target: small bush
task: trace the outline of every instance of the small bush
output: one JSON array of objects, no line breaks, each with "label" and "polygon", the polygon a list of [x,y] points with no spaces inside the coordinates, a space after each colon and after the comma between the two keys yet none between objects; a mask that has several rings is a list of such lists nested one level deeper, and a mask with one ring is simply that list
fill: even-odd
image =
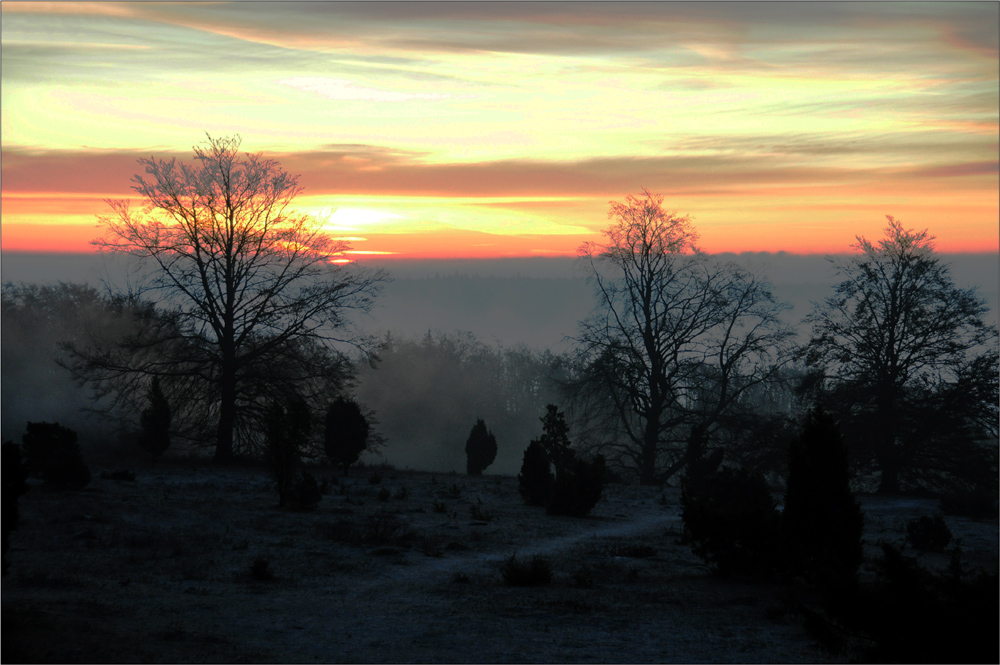
[{"label": "small bush", "polygon": [[592,461],[577,459],[572,460],[567,467],[558,471],[552,489],[547,511],[552,514],[575,516],[583,516],[589,514],[600,498],[603,489],[605,465],[604,458],[599,455]]},{"label": "small bush", "polygon": [[515,552],[500,564],[499,570],[504,581],[511,586],[541,586],[549,584],[552,578],[552,568],[548,560],[536,555],[527,560],[518,559]]},{"label": "small bush", "polygon": [[467,457],[467,473],[471,476],[481,476],[484,470],[492,464],[496,457],[498,449],[496,439],[492,432],[487,430],[485,423],[482,419],[477,419],[476,423],[472,429],[466,443],[465,450]]},{"label": "small bush", "polygon": [[381,474],[377,470],[373,470],[369,476],[368,479],[369,484],[373,485],[377,485],[381,483],[383,478]]},{"label": "small bush", "polygon": [[656,551],[653,547],[646,545],[629,545],[623,544],[612,547],[608,552],[609,556],[632,558],[648,558],[656,555]]},{"label": "small bush", "polygon": [[2,447],[2,456],[0,456],[0,468],[2,475],[2,502],[0,506],[2,513],[2,573],[6,573],[9,566],[6,556],[10,543],[10,532],[18,528],[19,517],[18,504],[19,497],[28,490],[27,480],[29,473],[29,468],[23,463],[21,447],[12,442],[3,442]]},{"label": "small bush", "polygon": [[62,443],[53,448],[46,468],[43,474],[43,480],[48,484],[58,489],[80,490],[87,486],[91,479],[91,473],[83,458],[78,444],[74,442],[70,444]]},{"label": "small bush", "polygon": [[976,519],[984,519],[998,516],[998,494],[985,490],[955,490],[941,496],[940,503],[942,511],[947,515],[968,517]]},{"label": "small bush", "polygon": [[448,507],[444,502],[440,501],[434,501],[433,506],[433,511],[436,513],[443,514],[448,512]]},{"label": "small bush", "polygon": [[466,584],[470,582],[470,577],[466,573],[462,572],[455,572],[452,578],[452,582],[457,583]]},{"label": "small bush", "polygon": [[762,476],[741,469],[736,470],[725,468],[696,481],[685,479],[682,492],[682,518],[694,552],[711,566],[715,574],[724,577],[734,574],[754,575],[770,571],[777,566],[777,541],[779,518],[774,501]]},{"label": "small bush", "polygon": [[251,565],[249,570],[249,574],[252,579],[260,581],[269,581],[274,579],[274,575],[270,568],[270,564],[269,560],[263,557],[257,557]]},{"label": "small bush", "polygon": [[572,576],[574,584],[577,588],[588,589],[593,588],[595,582],[593,572],[589,566],[583,566],[575,571]]},{"label": "small bush", "polygon": [[30,472],[41,476],[47,483],[58,489],[81,489],[90,483],[91,476],[90,471],[83,459],[75,431],[61,426],[56,423],[29,423],[22,438],[23,452]]},{"label": "small bush", "polygon": [[331,494],[333,487],[339,485],[339,481],[336,477],[332,478],[324,476],[319,479],[319,488],[322,495],[326,496]]},{"label": "small bush", "polygon": [[77,444],[77,435],[75,431],[61,426],[57,423],[40,422],[36,423],[27,422],[26,431],[22,436],[22,444],[24,459],[30,472],[34,475],[41,476],[47,468],[54,449],[61,446],[71,446]]},{"label": "small bush", "polygon": [[380,502],[386,502],[390,499],[391,495],[391,491],[385,487],[381,487],[377,496],[377,497]]},{"label": "small bush", "polygon": [[322,499],[322,492],[315,478],[311,473],[303,471],[296,474],[287,493],[286,503],[291,509],[300,511],[313,510]]},{"label": "small bush", "polygon": [[134,482],[136,479],[136,475],[134,471],[127,469],[115,469],[117,470],[103,471],[100,476],[103,480],[109,480],[129,482]]},{"label": "small bush", "polygon": [[462,493],[462,487],[457,484],[458,483],[454,483],[449,487],[448,492],[451,497],[456,499],[460,497]]},{"label": "small bush", "polygon": [[915,549],[923,551],[943,551],[951,541],[953,535],[941,515],[936,515],[932,517],[926,515],[907,521],[907,540]]},{"label": "small bush", "polygon": [[472,519],[477,521],[488,522],[492,521],[493,515],[491,512],[485,509],[479,504],[473,504],[470,508],[470,514]]},{"label": "small bush", "polygon": [[409,489],[405,486],[400,486],[395,490],[393,494],[393,498],[397,500],[406,500],[409,495]]},{"label": "small bush", "polygon": [[359,405],[352,400],[339,398],[328,407],[325,419],[324,442],[324,449],[331,462],[344,468],[344,476],[348,475],[349,467],[358,460],[362,452],[367,449],[370,426]]}]

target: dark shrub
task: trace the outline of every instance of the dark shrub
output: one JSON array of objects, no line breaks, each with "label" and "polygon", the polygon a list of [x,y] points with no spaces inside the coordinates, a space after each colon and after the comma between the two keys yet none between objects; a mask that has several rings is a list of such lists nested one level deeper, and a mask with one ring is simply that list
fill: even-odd
[{"label": "dark shrub", "polygon": [[314,509],[322,498],[322,492],[314,476],[310,472],[303,471],[296,473],[287,495],[287,505],[294,510],[304,511]]},{"label": "dark shrub", "polygon": [[147,398],[149,403],[147,409],[142,412],[140,419],[140,447],[151,455],[153,466],[169,447],[170,443],[170,429],[172,417],[169,404],[161,389],[159,379],[154,377],[151,383]]},{"label": "dark shrub", "polygon": [[81,489],[90,483],[91,475],[90,471],[83,459],[75,431],[56,424],[28,422],[26,432],[22,437],[25,455],[31,472],[40,474],[45,482],[58,489]]},{"label": "dark shrub", "polygon": [[777,566],[777,540],[779,519],[774,500],[763,477],[743,470],[725,468],[695,482],[685,478],[682,491],[682,515],[686,532],[695,553],[711,565],[714,573],[724,577],[733,574],[752,575],[770,571]]},{"label": "dark shrub", "polygon": [[998,497],[996,493],[984,489],[980,490],[954,490],[942,495],[940,501],[942,511],[947,515],[968,517],[976,519],[984,519],[997,516]]},{"label": "dark shrub", "polygon": [[0,467],[2,475],[2,503],[0,507],[2,514],[2,573],[6,573],[9,566],[6,556],[10,543],[10,532],[17,529],[19,518],[18,503],[19,497],[28,490],[27,480],[29,473],[28,467],[23,463],[21,447],[12,442],[4,442],[1,448]]},{"label": "dark shrub", "polygon": [[270,568],[269,560],[263,557],[257,557],[251,565],[249,571],[250,577],[255,580],[262,581],[269,581],[274,579],[274,575]]},{"label": "dark shrub", "polygon": [[552,489],[547,510],[551,514],[578,516],[583,516],[589,513],[599,500],[603,489],[605,466],[604,458],[599,455],[592,460],[574,459],[568,462],[567,466],[558,471]]},{"label": "dark shrub", "polygon": [[484,508],[478,503],[470,506],[470,515],[473,520],[488,522],[492,521],[494,515],[490,511]]},{"label": "dark shrub", "polygon": [[941,515],[936,515],[932,517],[925,515],[907,522],[907,540],[915,548],[922,551],[943,551],[951,541],[953,535]]},{"label": "dark shrub", "polygon": [[497,445],[496,440],[492,432],[487,430],[485,423],[482,419],[477,419],[476,423],[472,429],[466,443],[465,450],[467,457],[467,474],[473,476],[480,476],[485,469],[495,461],[497,453]]},{"label": "dark shrub", "polygon": [[356,401],[339,398],[328,407],[325,419],[324,442],[324,449],[331,462],[344,468],[344,476],[348,475],[349,466],[357,461],[368,445],[369,424]]},{"label": "dark shrub", "polygon": [[883,557],[878,563],[878,577],[874,585],[863,589],[853,600],[839,607],[838,618],[853,630],[866,638],[871,647],[861,658],[864,662],[973,662],[1000,662],[1000,649],[997,638],[997,627],[1000,623],[1000,605],[997,601],[997,574],[982,574],[967,580],[933,574],[920,568],[914,559],[907,557],[892,545],[883,545]]},{"label": "dark shrub", "polygon": [[311,426],[308,407],[303,399],[295,397],[287,401],[286,408],[276,402],[269,408],[265,424],[265,432],[267,443],[266,461],[276,482],[279,495],[279,506],[286,506],[292,498],[293,488],[296,478],[296,470],[300,462],[300,446],[310,432]]},{"label": "dark shrub", "polygon": [[57,423],[40,422],[36,423],[28,422],[25,433],[22,437],[22,444],[24,457],[30,472],[37,476],[41,476],[47,467],[53,451],[57,446],[71,446],[77,443],[77,435],[75,431],[61,426]]},{"label": "dark shrub", "polygon": [[542,444],[538,441],[532,441],[525,451],[521,471],[518,477],[520,494],[528,505],[540,506],[548,504],[554,478],[550,466],[549,458]]},{"label": "dark shrub", "polygon": [[789,468],[784,510],[781,522],[781,541],[786,559],[792,569],[815,581],[834,583],[846,581],[855,575],[862,558],[863,514],[849,487],[848,450],[833,419],[818,407],[809,412],[799,435],[792,440],[789,450]]},{"label": "dark shrub", "polygon": [[510,586],[541,586],[546,585],[552,580],[552,573],[551,564],[545,559],[536,555],[527,560],[518,559],[516,553],[503,561],[499,568],[502,578]]},{"label": "dark shrub", "polygon": [[129,482],[134,482],[136,479],[136,475],[134,471],[127,469],[116,469],[114,470],[101,472],[100,477],[105,480],[111,480]]},{"label": "dark shrub", "polygon": [[391,491],[386,487],[381,487],[377,496],[377,497],[380,502],[387,502],[391,497]]}]

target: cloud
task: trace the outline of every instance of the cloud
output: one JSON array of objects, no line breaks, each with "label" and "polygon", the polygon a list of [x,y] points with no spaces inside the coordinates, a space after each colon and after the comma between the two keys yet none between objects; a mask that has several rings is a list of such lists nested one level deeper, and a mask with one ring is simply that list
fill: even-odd
[{"label": "cloud", "polygon": [[403,102],[414,100],[438,100],[451,98],[453,95],[434,93],[411,93],[389,92],[372,88],[359,87],[353,82],[349,80],[330,78],[297,76],[278,81],[279,84],[284,85],[307,92],[313,92],[327,99],[343,101]]},{"label": "cloud", "polygon": [[[745,149],[761,137],[749,137],[736,151],[711,154],[680,154],[650,157],[607,157],[573,160],[516,159],[465,163],[432,163],[423,153],[360,145],[333,146],[324,150],[265,154],[279,162],[289,173],[301,175],[299,181],[308,196],[324,194],[438,197],[580,197],[588,199],[619,196],[645,187],[664,194],[693,195],[749,194],[756,190],[772,194],[779,188],[868,186],[876,180],[884,188],[908,191],[926,180],[980,176],[997,173],[997,163],[978,159],[962,161],[952,159],[892,168],[855,160],[845,165],[825,164],[809,158],[818,152],[839,150],[835,145],[805,141],[799,148],[794,140],[787,148],[791,156],[770,149],[766,141],[758,152]],[[135,160],[150,156],[149,152],[117,151],[82,152],[68,151],[46,152],[9,148],[3,150],[2,176],[4,192],[64,192],[97,193],[121,197],[130,196],[130,178],[141,170]],[[190,160],[189,155],[154,151],[156,158]],[[840,148],[848,151],[861,148],[850,142]]]},{"label": "cloud", "polygon": [[977,52],[995,60],[997,51],[997,7],[995,3],[691,2],[687,3],[591,2],[571,5],[558,2],[266,2],[246,4],[212,3],[31,3],[4,2],[4,14],[19,13],[41,14],[113,15],[191,29],[250,42],[293,49],[386,51],[418,48],[434,52],[485,52],[574,54],[662,52],[665,44],[712,44],[728,53],[730,49],[834,38],[848,34],[891,35],[893,42],[914,38],[927,40],[929,31],[942,46]]}]

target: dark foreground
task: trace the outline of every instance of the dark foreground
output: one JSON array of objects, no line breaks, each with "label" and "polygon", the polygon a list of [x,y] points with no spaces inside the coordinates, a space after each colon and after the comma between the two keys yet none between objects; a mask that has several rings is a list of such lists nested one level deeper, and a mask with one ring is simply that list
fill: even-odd
[{"label": "dark foreground", "polygon": [[[21,526],[12,536],[11,568],[3,580],[3,662],[836,662],[852,658],[851,652],[830,652],[806,626],[808,610],[819,602],[813,591],[794,583],[715,579],[681,540],[679,497],[675,490],[611,486],[589,519],[554,517],[520,502],[516,479],[385,471],[376,485],[366,470],[332,487],[314,512],[296,513],[277,509],[273,486],[264,472],[171,466],[139,472],[135,482],[96,479],[82,492],[53,492],[35,482],[21,500]],[[867,551],[874,556],[878,540],[902,543],[908,518],[937,512],[936,500],[864,498]],[[962,542],[966,565],[993,569],[997,559],[997,523],[948,517],[949,528]],[[499,568],[513,554],[522,562],[537,554],[551,565],[552,582],[541,586],[509,586]],[[948,554],[921,554],[922,565],[945,569]]]}]

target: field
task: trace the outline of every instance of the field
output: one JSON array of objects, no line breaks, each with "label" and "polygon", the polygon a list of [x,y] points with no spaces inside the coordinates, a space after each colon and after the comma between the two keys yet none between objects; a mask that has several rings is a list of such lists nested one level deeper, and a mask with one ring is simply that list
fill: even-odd
[{"label": "field", "polygon": [[[332,483],[315,512],[279,510],[273,483],[262,469],[221,469],[176,463],[140,470],[134,482],[95,478],[82,492],[55,492],[35,481],[20,501],[21,522],[7,557],[12,565],[3,580],[3,661],[92,662],[830,662],[843,658],[820,647],[805,629],[797,607],[817,602],[804,586],[745,579],[717,580],[682,541],[678,490],[611,485],[589,518],[556,517],[522,504],[516,478],[361,469]],[[902,543],[907,519],[939,511],[932,499],[888,499],[864,495],[866,551],[874,556],[879,540]],[[998,523],[947,517],[948,526],[961,541],[967,565],[994,569],[997,559]],[[538,555],[551,564],[552,582],[541,586],[510,586],[500,570],[514,555],[519,563]],[[921,554],[921,563],[933,568],[947,567],[948,554]]]}]

